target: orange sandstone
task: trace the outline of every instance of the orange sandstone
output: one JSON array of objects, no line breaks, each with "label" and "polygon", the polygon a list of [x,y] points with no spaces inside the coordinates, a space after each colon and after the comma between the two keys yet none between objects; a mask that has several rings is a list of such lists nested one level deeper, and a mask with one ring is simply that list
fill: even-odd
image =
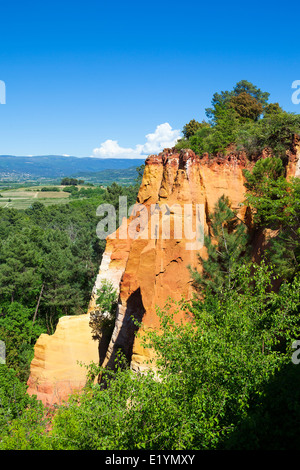
[{"label": "orange sandstone", "polygon": [[86,368],[79,363],[88,365],[92,362],[98,362],[98,348],[97,343],[92,341],[91,332],[89,325],[89,315],[83,314],[84,315],[62,317],[59,321],[55,333],[52,335],[42,334],[35,345],[34,352],[34,358],[31,364],[30,376],[28,382],[28,394],[34,395],[46,405],[52,406],[55,403],[62,403],[73,392],[82,389],[86,382]]},{"label": "orange sandstone", "polygon": [[[225,158],[211,161],[206,156],[202,159],[189,150],[178,153],[167,149],[159,155],[151,156],[147,159],[142,183],[138,195],[137,202],[148,208],[149,224],[139,233],[139,237],[131,240],[129,254],[119,288],[119,302],[116,322],[104,363],[108,367],[113,367],[116,352],[120,349],[125,353],[134,371],[143,371],[147,366],[147,361],[151,356],[151,352],[142,348],[139,338],[135,336],[136,328],[132,322],[131,317],[141,322],[143,330],[155,329],[159,328],[159,321],[156,311],[157,307],[163,308],[170,298],[177,301],[183,297],[190,298],[193,291],[188,266],[199,267],[198,254],[205,256],[205,247],[187,237],[183,225],[181,238],[173,227],[179,227],[178,220],[190,226],[191,232],[195,232],[197,213],[200,217],[203,231],[200,237],[209,230],[208,217],[219,197],[225,194],[229,197],[232,205],[243,217],[246,211],[242,205],[245,192],[243,172],[246,162],[244,155],[230,155]],[[150,209],[155,203],[162,213],[166,206],[169,210],[166,216],[160,214],[159,234],[156,238],[151,237],[152,225],[155,225],[154,214],[150,214]],[[176,319],[185,321],[184,312],[179,312]],[[191,215],[183,217],[187,205]],[[167,229],[165,233],[164,221]],[[164,234],[171,235],[165,238]]]},{"label": "orange sandstone", "polygon": [[[77,365],[79,361],[87,364],[99,361],[106,367],[113,367],[116,353],[120,349],[124,352],[134,371],[143,371],[148,367],[147,361],[151,356],[151,352],[143,348],[139,339],[136,335],[137,327],[132,317],[141,322],[143,331],[160,328],[156,307],[164,308],[170,297],[176,301],[184,297],[189,299],[193,292],[188,265],[201,270],[198,260],[198,253],[205,257],[205,249],[201,243],[204,233],[209,233],[209,215],[213,210],[218,198],[225,194],[242,219],[247,216],[243,204],[245,192],[243,169],[251,165],[243,153],[232,151],[224,157],[218,156],[212,159],[206,155],[199,157],[190,150],[184,150],[178,153],[175,149],[165,149],[162,153],[146,158],[144,175],[137,199],[140,211],[123,220],[122,226],[113,234],[107,238],[106,248],[92,294],[88,314],[77,317],[67,317],[60,320],[54,336],[42,335],[37,342],[29,380],[29,394],[36,394],[45,403],[49,404],[66,399],[71,390],[82,388],[86,380],[85,369]],[[119,298],[114,330],[104,350],[92,337],[89,327],[89,315],[96,307],[97,292],[103,280],[109,280],[118,292]],[[289,154],[289,162],[287,166],[287,177],[297,176],[299,165],[299,146],[297,141]],[[191,238],[197,227],[198,219],[203,230],[197,233],[200,243]],[[142,212],[146,216],[147,224],[138,224]],[[184,312],[179,312],[177,318],[185,321]],[[127,239],[120,238],[120,231],[127,234]],[[187,216],[183,217],[187,205],[189,210]]]}]

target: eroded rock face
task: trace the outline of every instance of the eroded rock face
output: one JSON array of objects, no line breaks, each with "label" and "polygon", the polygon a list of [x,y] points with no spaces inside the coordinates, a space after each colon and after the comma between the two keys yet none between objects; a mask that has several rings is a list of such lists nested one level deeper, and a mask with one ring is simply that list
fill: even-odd
[{"label": "eroded rock face", "polygon": [[286,170],[286,175],[287,179],[289,179],[295,177],[300,177],[300,136],[295,135],[293,141],[292,148],[287,153],[288,158],[288,162]]},{"label": "eroded rock face", "polygon": [[[128,218],[124,218],[121,227],[107,239],[106,248],[91,298],[88,313],[77,317],[66,317],[60,320],[56,331],[53,336],[42,335],[37,342],[29,380],[29,394],[35,394],[48,405],[66,399],[71,390],[82,388],[86,380],[85,369],[78,366],[77,360],[87,364],[99,361],[106,367],[113,367],[117,351],[121,349],[125,354],[133,370],[142,371],[148,367],[147,361],[151,358],[152,352],[143,348],[140,339],[134,335],[138,329],[132,318],[141,323],[144,331],[159,328],[159,320],[156,311],[157,306],[162,309],[170,298],[177,301],[184,297],[189,299],[193,292],[188,265],[201,270],[197,254],[206,255],[203,245],[203,234],[209,232],[209,215],[218,199],[224,194],[229,197],[233,208],[237,210],[240,218],[246,220],[246,209],[243,205],[245,193],[243,169],[252,166],[243,153],[230,152],[224,157],[209,158],[207,154],[200,158],[190,150],[177,152],[173,149],[165,149],[162,153],[146,158],[144,175],[137,199],[137,212]],[[88,316],[96,307],[97,292],[103,280],[110,280],[119,295],[117,314],[112,336],[100,345],[92,339]],[[299,169],[299,146],[297,141],[288,156],[287,177],[297,176]],[[257,242],[257,253],[263,245],[264,234]],[[178,312],[176,319],[188,321],[183,312]]]},{"label": "eroded rock face", "polygon": [[84,315],[62,317],[59,321],[55,333],[52,335],[42,334],[35,345],[34,352],[34,358],[31,364],[30,376],[28,382],[28,394],[34,395],[46,405],[51,407],[55,402],[59,404],[66,400],[71,393],[82,389],[86,382],[86,368],[79,363],[88,365],[92,362],[98,363],[98,346],[97,342],[92,340],[91,331],[89,324],[89,314],[82,314]]},{"label": "eroded rock face", "polygon": [[[209,229],[208,217],[218,199],[224,194],[228,196],[234,209],[238,211],[242,219],[245,215],[245,208],[241,205],[245,192],[243,170],[247,164],[244,154],[233,154],[223,158],[211,160],[206,156],[199,158],[190,149],[177,153],[173,150],[167,149],[160,154],[147,157],[143,179],[136,202],[143,205],[148,216],[148,224],[139,233],[139,237],[129,239],[127,247],[127,259],[119,286],[119,302],[115,326],[103,365],[113,367],[116,352],[120,349],[125,353],[134,371],[142,371],[148,367],[147,362],[151,357],[151,352],[142,347],[140,339],[135,337],[136,328],[131,317],[141,322],[143,330],[155,329],[159,328],[159,321],[156,311],[156,307],[163,308],[170,298],[178,302],[182,297],[189,298],[193,291],[188,266],[200,268],[197,254],[206,255],[203,243],[203,233],[207,233]],[[190,237],[195,233],[198,219],[203,230],[199,234],[199,241]],[[177,312],[177,319],[187,321],[183,312]],[[131,218],[127,220],[128,227],[137,219]],[[158,214],[160,213],[160,223],[156,225]],[[182,224],[182,234],[177,233]],[[153,225],[157,228],[158,232],[153,231]],[[153,211],[155,204],[157,210]]]}]

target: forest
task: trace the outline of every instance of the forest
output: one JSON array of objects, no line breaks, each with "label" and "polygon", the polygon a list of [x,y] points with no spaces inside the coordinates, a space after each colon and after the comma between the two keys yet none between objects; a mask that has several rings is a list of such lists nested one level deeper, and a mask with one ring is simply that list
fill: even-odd
[{"label": "forest", "polygon": [[[185,310],[193,320],[185,324],[175,323],[170,304],[156,312],[161,322],[162,334],[152,331],[143,337],[144,346],[156,350],[159,381],[153,371],[135,376],[120,353],[114,370],[103,370],[95,364],[89,371],[89,379],[82,394],[73,394],[68,403],[48,412],[38,400],[26,394],[26,384],[35,341],[42,332],[52,333],[60,316],[85,312],[105,244],[96,237],[96,207],[104,201],[117,205],[119,195],[127,195],[131,205],[135,201],[142,172],[140,167],[135,186],[120,186],[114,183],[106,188],[94,187],[72,191],[68,204],[46,207],[36,201],[26,210],[0,209],[0,338],[7,346],[6,364],[0,364],[0,450],[11,450],[296,450],[300,448],[300,438],[297,429],[300,417],[300,368],[292,359],[300,334],[300,179],[286,179],[287,152],[300,132],[300,115],[286,112],[276,103],[268,103],[269,95],[243,79],[230,91],[216,93],[212,100],[212,107],[206,110],[207,121],[192,120],[184,126],[177,149],[191,148],[197,154],[224,155],[230,146],[244,151],[253,168],[244,172],[247,191],[244,203],[249,209],[252,219],[250,227],[241,222],[226,196],[220,198],[209,218],[214,239],[205,236],[208,259],[198,258],[204,269],[203,275],[189,268],[196,295],[190,300],[182,299],[176,307]],[[260,260],[253,262],[253,245],[256,238],[267,229],[275,234]],[[114,292],[108,289],[99,294],[99,307],[105,309],[115,306]],[[105,387],[93,380],[100,372],[105,378]],[[265,148],[270,155],[263,159],[258,157]]]}]

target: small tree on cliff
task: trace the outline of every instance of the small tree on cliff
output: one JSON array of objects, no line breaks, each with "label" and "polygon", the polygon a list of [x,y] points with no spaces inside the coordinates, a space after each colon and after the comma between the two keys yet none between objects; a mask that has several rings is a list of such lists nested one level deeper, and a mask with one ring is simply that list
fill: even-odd
[{"label": "small tree on cliff", "polygon": [[194,119],[193,119],[183,127],[183,131],[182,132],[185,138],[188,139],[196,133],[199,129],[210,127],[210,126],[207,122],[203,121],[201,123],[197,121]]},{"label": "small tree on cliff", "polygon": [[262,91],[253,84],[245,80],[240,80],[231,91],[223,91],[214,94],[211,103],[212,107],[205,110],[207,117],[212,124],[216,124],[218,120],[218,109],[227,109],[231,107],[235,108],[240,117],[245,117],[256,120],[267,104],[269,96],[269,93]]},{"label": "small tree on cliff", "polygon": [[90,315],[90,326],[92,330],[93,337],[96,339],[100,339],[103,333],[112,332],[113,327],[115,318],[118,300],[118,296],[116,291],[110,281],[104,280],[102,283],[101,287],[97,292],[98,297],[96,301],[97,308],[92,311]]},{"label": "small tree on cliff", "polygon": [[238,114],[241,118],[250,119],[257,121],[260,115],[262,114],[263,108],[262,104],[256,99],[248,93],[244,92],[232,97],[229,104]]},{"label": "small tree on cliff", "polygon": [[203,273],[200,274],[197,270],[190,269],[195,286],[202,291],[208,290],[220,293],[225,286],[231,289],[236,269],[242,258],[244,262],[247,255],[247,251],[248,233],[245,225],[237,216],[236,212],[231,209],[229,199],[223,195],[216,204],[214,212],[211,216],[210,231],[211,229],[211,236],[204,236],[204,242],[207,250],[208,258],[204,259],[199,254],[199,259],[203,268]]}]

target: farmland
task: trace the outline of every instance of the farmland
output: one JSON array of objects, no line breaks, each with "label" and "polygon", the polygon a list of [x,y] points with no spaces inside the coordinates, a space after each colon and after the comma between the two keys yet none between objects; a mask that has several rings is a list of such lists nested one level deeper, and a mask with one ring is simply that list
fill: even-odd
[{"label": "farmland", "polygon": [[70,195],[69,193],[63,191],[64,186],[56,186],[60,191],[41,191],[41,187],[32,186],[33,187],[8,190],[0,191],[0,207],[12,208],[19,209],[25,209],[29,207],[34,202],[40,202],[44,204],[44,205],[61,204],[67,203]]}]

